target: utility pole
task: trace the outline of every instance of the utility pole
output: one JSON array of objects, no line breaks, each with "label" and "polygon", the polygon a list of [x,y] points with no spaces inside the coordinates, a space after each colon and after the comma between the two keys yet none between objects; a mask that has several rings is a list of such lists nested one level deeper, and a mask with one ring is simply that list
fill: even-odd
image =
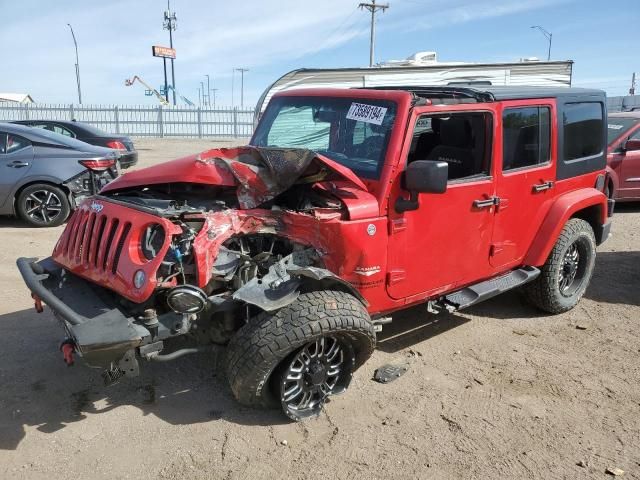
[{"label": "utility pole", "polygon": [[200,87],[198,87],[198,96],[199,106],[202,106],[201,93]]},{"label": "utility pole", "polygon": [[210,85],[210,78],[208,74],[206,74],[207,82],[207,106],[210,106],[210,90],[211,92]]},{"label": "utility pole", "polygon": [[550,61],[550,57],[552,41],[552,33],[548,31],[542,27],[537,25],[533,26],[530,27],[533,29],[537,29],[547,38],[548,42],[548,54],[547,61]]},{"label": "utility pole", "polygon": [[631,87],[629,91],[629,95],[635,95],[636,78],[636,74],[634,71],[632,74]]},{"label": "utility pole", "polygon": [[[170,4],[170,0],[167,0],[167,9],[164,13],[164,19],[163,28],[169,31],[170,44],[170,48],[173,48],[172,32],[176,30],[176,24],[177,20],[175,12],[171,12]],[[174,60],[175,59],[171,58],[171,67],[173,98],[173,104],[176,105],[176,90],[175,79]]]},{"label": "utility pole", "polygon": [[200,85],[200,90],[202,93],[202,97],[201,104],[202,106],[206,106],[206,95],[204,85],[204,84],[201,80]]},{"label": "utility pole", "polygon": [[232,70],[232,84],[231,88],[232,92],[232,103],[231,105],[233,109],[235,107],[234,98],[234,91],[235,93],[234,87],[235,69],[234,67]]},{"label": "utility pole", "polygon": [[246,68],[237,68],[235,69],[241,73],[241,108],[243,108],[243,103],[244,85],[244,73],[250,70]]},{"label": "utility pole", "polygon": [[370,45],[370,52],[369,67],[373,67],[374,62],[375,42],[375,15],[377,10],[381,10],[384,11],[389,8],[389,4],[376,4],[376,0],[371,0],[371,3],[360,3],[358,8],[368,10],[371,14],[371,22]]},{"label": "utility pole", "polygon": [[75,47],[76,62],[75,65],[77,84],[78,96],[79,104],[82,104],[81,89],[80,78],[79,65],[78,48],[74,32],[72,26],[69,24],[67,24],[70,28],[74,43]]}]

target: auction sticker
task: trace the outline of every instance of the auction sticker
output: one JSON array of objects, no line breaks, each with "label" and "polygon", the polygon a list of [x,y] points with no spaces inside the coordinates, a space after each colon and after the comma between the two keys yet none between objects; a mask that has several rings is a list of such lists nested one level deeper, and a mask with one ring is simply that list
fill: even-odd
[{"label": "auction sticker", "polygon": [[346,116],[347,119],[366,122],[378,125],[381,125],[388,108],[371,105],[356,103],[352,103]]}]

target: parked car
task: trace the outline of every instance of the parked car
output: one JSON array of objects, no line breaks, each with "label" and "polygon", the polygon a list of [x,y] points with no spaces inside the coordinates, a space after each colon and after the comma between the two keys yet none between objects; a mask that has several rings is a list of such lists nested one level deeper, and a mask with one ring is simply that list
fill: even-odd
[{"label": "parked car", "polygon": [[607,184],[607,195],[618,201],[635,201],[640,200],[640,111],[616,113],[609,114],[608,119]]},{"label": "parked car", "polygon": [[0,215],[16,215],[32,226],[45,227],[61,225],[83,199],[95,193],[118,175],[117,164],[118,153],[111,149],[95,146],[52,132],[9,123],[0,123]]},{"label": "parked car", "polygon": [[[226,374],[234,395],[241,403],[253,406],[278,405],[292,420],[317,415],[328,397],[346,390],[354,372],[374,351],[377,332],[392,320],[390,313],[423,302],[431,312],[459,310],[521,286],[532,304],[553,315],[572,309],[583,295],[593,274],[597,245],[608,238],[613,201],[605,197],[605,93],[598,90],[514,88],[407,87],[394,89],[328,89],[294,90],[274,95],[247,147],[216,149],[123,175],[77,209],[49,259],[18,259],[18,266],[40,309],[43,301],[55,312],[67,333],[61,350],[69,365],[77,352],[88,364],[103,368],[106,383],[139,373],[138,359],[167,361],[220,344],[226,345]],[[174,337],[188,337],[195,346],[171,351]]]},{"label": "parked car", "polygon": [[26,120],[13,122],[15,123],[48,130],[63,135],[94,145],[110,148],[118,150],[120,154],[119,161],[121,169],[126,169],[137,164],[138,158],[138,154],[130,137],[108,133],[89,124],[83,122],[73,121],[45,120]]}]

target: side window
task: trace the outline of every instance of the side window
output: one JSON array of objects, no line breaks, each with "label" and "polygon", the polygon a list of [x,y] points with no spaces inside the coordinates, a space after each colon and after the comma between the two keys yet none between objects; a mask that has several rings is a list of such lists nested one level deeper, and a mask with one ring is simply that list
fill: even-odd
[{"label": "side window", "polygon": [[567,161],[597,155],[603,151],[603,130],[604,126],[603,111],[601,104],[596,102],[586,102],[582,103],[572,103],[564,105],[563,114],[564,148],[564,160]]},{"label": "side window", "polygon": [[519,107],[506,109],[503,113],[503,171],[542,164],[550,161],[550,109],[546,107]]},{"label": "side window", "polygon": [[76,136],[69,130],[59,125],[54,125],[52,130],[56,133],[73,138]]},{"label": "side window", "polygon": [[450,181],[476,178],[490,175],[492,139],[492,115],[487,112],[466,112],[458,113],[431,115],[425,115],[418,118],[414,132],[412,148],[407,161],[424,160],[444,161],[448,163],[448,177]]},{"label": "side window", "polygon": [[268,134],[267,142],[269,146],[288,147],[302,147],[313,149],[325,150],[329,148],[330,130],[330,123],[326,122],[314,117],[314,109],[310,106],[289,106],[282,109],[274,121]]},{"label": "side window", "polygon": [[628,138],[631,139],[636,140],[640,140],[640,129],[638,129]]},{"label": "side window", "polygon": [[5,133],[1,133],[0,131],[0,154],[5,154],[6,152],[6,139],[7,135]]},{"label": "side window", "polygon": [[29,141],[22,137],[15,135],[11,134],[7,134],[5,152],[8,154],[16,152],[25,148],[31,145]]}]

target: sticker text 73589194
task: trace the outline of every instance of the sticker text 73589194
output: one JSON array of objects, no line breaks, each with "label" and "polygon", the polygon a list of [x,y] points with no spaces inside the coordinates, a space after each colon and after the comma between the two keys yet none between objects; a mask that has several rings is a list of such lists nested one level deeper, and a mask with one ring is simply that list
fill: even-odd
[{"label": "sticker text 73589194", "polygon": [[381,125],[387,111],[387,108],[373,105],[361,104],[356,102],[352,103],[346,116],[347,119],[359,121]]}]

